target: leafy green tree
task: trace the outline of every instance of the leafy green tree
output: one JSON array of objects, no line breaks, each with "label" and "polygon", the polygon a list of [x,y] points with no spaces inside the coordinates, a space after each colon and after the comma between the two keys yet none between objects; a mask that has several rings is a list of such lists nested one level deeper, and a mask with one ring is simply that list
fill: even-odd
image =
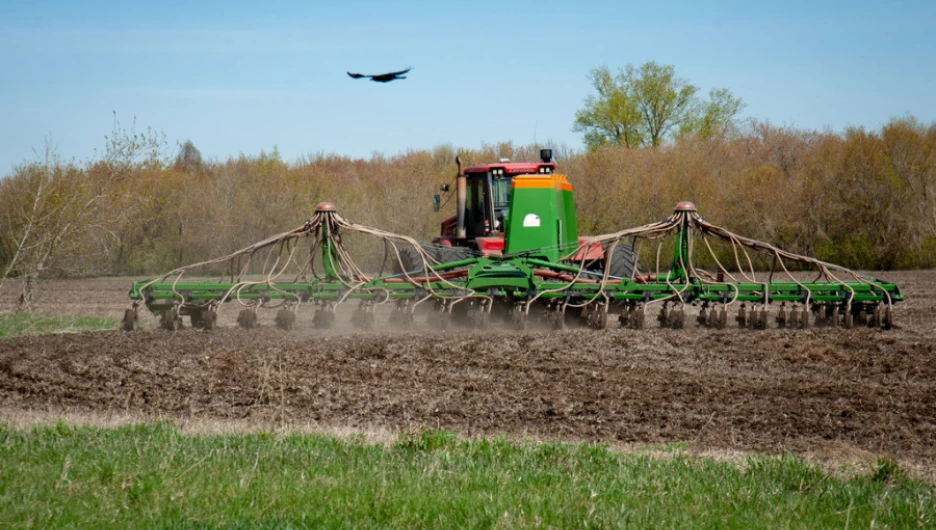
[{"label": "leafy green tree", "polygon": [[573,131],[584,132],[586,145],[591,151],[606,144],[621,145],[627,147],[639,147],[644,140],[640,127],[640,115],[634,98],[627,91],[628,85],[621,72],[615,79],[606,66],[591,70],[590,77],[598,95],[589,95],[585,102],[585,108],[577,111]]},{"label": "leafy green tree", "polygon": [[745,105],[741,99],[735,96],[728,89],[722,88],[709,91],[709,100],[700,102],[695,111],[690,113],[689,117],[680,127],[680,134],[698,134],[705,139],[727,130],[733,125],[736,118]]},{"label": "leafy green tree", "polygon": [[710,92],[710,98],[707,102],[698,98],[698,88],[683,79],[676,77],[673,66],[648,62],[638,67],[628,65],[614,76],[605,65],[591,70],[589,77],[597,93],[587,96],[584,108],[577,111],[573,131],[584,132],[586,145],[591,151],[605,145],[620,145],[628,147],[656,147],[677,134],[698,133],[706,138],[730,125],[743,107],[743,103],[727,89],[717,89]]}]

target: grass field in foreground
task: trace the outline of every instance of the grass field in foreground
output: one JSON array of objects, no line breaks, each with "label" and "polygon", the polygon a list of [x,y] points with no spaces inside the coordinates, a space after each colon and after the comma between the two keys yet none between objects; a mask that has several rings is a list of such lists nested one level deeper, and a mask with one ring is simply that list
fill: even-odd
[{"label": "grass field in foreground", "polygon": [[119,321],[113,318],[86,316],[64,316],[27,312],[0,312],[0,338],[6,338],[41,335],[53,333],[68,333],[107,330],[112,330],[118,327]]},{"label": "grass field in foreground", "polygon": [[936,503],[932,486],[909,479],[894,462],[884,461],[860,476],[836,477],[795,456],[756,456],[739,463],[721,462],[673,453],[662,457],[638,453],[621,454],[597,444],[513,442],[501,439],[463,440],[444,430],[402,435],[391,445],[365,443],[363,438],[340,439],[323,435],[292,434],[189,435],[166,423],[115,428],[73,427],[62,423],[23,430],[0,424],[0,527],[157,528],[362,528],[766,528],[932,528],[936,521]]}]

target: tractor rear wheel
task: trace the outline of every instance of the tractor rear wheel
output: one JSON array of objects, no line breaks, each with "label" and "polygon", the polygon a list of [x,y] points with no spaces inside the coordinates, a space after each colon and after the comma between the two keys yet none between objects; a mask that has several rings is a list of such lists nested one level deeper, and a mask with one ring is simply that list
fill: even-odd
[{"label": "tractor rear wheel", "polygon": [[431,254],[435,259],[441,263],[447,263],[467,259],[473,257],[473,252],[468,247],[435,247],[431,249]]},{"label": "tractor rear wheel", "polygon": [[[425,274],[425,265],[422,256],[412,245],[399,249],[399,261],[395,261],[393,265],[393,270],[395,274],[400,274],[405,271],[411,275],[420,276]],[[471,258],[474,254],[470,248],[453,246],[452,247],[436,246],[421,246],[422,250],[428,256],[434,259],[440,263],[447,263]],[[401,270],[400,262],[402,262],[403,270]]]},{"label": "tractor rear wheel", "polygon": [[633,275],[635,263],[635,252],[634,245],[630,243],[626,243],[622,241],[618,243],[613,252],[611,258],[611,263],[609,271],[609,275],[621,278],[629,278]]},{"label": "tractor rear wheel", "polygon": [[[394,260],[392,269],[395,274],[400,274],[404,272],[411,274],[421,275],[424,269],[423,260],[416,248],[410,246],[399,249],[399,260]],[[402,269],[400,263],[402,261]]]}]

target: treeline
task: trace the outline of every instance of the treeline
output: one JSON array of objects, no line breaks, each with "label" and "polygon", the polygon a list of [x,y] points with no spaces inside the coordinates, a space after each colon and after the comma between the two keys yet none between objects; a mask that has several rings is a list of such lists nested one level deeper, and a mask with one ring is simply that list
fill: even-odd
[{"label": "treeline", "polygon": [[767,242],[786,250],[858,269],[889,269],[926,268],[936,265],[936,124],[922,124],[912,118],[893,119],[876,132],[854,127],[842,133],[805,131],[759,123],[751,124],[742,134],[703,140],[685,137],[657,149],[604,148],[564,164],[576,184],[579,222],[583,230],[600,233],[616,226],[634,226],[668,214],[679,200],[692,200],[709,221],[745,236]]},{"label": "treeline", "polygon": [[[0,270],[3,279],[103,275],[138,275],[164,272],[178,266],[220,256],[274,234],[300,226],[320,201],[332,201],[347,220],[427,240],[438,232],[440,220],[452,213],[452,201],[433,213],[432,198],[441,184],[454,182],[456,153],[471,164],[501,159],[536,160],[540,146],[490,145],[470,151],[446,147],[359,159],[320,153],[289,164],[276,152],[205,162],[191,143],[170,150],[159,135],[115,128],[102,158],[85,163],[63,162],[50,153],[42,160],[20,164],[0,184]],[[654,149],[603,147],[587,153],[556,150],[559,165],[575,187],[580,233],[593,235],[639,225],[667,216],[678,201],[693,200],[707,220],[748,237],[769,242],[787,250],[859,269],[915,268],[936,266],[936,124],[922,124],[912,118],[900,118],[874,131],[854,127],[842,133],[805,131],[756,122],[729,135],[703,137],[686,135]]]}]

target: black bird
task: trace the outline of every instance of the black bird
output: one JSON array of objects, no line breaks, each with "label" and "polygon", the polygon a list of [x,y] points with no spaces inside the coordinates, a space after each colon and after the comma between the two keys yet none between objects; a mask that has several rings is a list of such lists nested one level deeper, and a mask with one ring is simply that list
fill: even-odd
[{"label": "black bird", "polygon": [[400,79],[406,79],[405,74],[409,72],[413,67],[409,67],[404,70],[376,75],[370,75],[348,72],[347,73],[351,78],[357,79],[367,77],[376,82],[384,83]]}]

